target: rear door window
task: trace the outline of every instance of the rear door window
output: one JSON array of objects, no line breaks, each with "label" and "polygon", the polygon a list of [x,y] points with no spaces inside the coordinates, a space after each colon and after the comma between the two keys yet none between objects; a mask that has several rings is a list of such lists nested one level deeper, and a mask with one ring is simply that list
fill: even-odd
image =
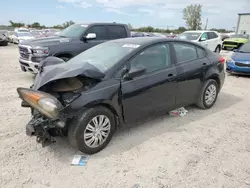
[{"label": "rear door window", "polygon": [[219,36],[214,32],[213,31],[214,38],[218,38]]},{"label": "rear door window", "polygon": [[113,26],[107,26],[107,28],[109,36],[110,39],[114,39],[125,38],[127,37],[127,33],[125,27],[121,26],[111,25]]},{"label": "rear door window", "polygon": [[86,33],[86,35],[90,33],[95,33],[96,35],[96,40],[108,40],[109,37],[108,36],[107,30],[105,26],[99,25],[101,26],[93,26],[88,29]]},{"label": "rear door window", "polygon": [[175,51],[176,55],[177,63],[182,63],[193,60],[198,59],[197,51],[196,50],[196,46],[192,45],[193,44],[181,43],[175,43],[173,44]]},{"label": "rear door window", "polygon": [[214,32],[208,32],[208,39],[212,39],[216,38],[214,34]]}]

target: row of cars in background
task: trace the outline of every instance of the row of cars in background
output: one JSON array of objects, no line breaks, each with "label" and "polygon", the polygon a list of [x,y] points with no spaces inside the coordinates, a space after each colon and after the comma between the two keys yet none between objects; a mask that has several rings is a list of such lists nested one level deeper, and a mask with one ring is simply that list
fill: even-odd
[{"label": "row of cars in background", "polygon": [[172,33],[168,34],[164,34],[155,32],[151,33],[145,32],[136,32],[132,31],[131,33],[131,37],[163,37],[172,38],[176,38],[178,35]]},{"label": "row of cars in background", "polygon": [[26,40],[37,38],[47,37],[54,36],[58,34],[60,30],[56,29],[45,29],[41,30],[22,28],[17,28],[13,31],[9,31],[5,30],[0,31],[0,45],[8,45],[8,41],[10,43],[18,44],[23,41]]}]

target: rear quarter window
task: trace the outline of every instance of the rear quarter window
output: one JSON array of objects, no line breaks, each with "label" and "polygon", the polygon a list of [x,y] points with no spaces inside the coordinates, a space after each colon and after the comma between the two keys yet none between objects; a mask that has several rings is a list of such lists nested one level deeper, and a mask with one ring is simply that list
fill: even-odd
[{"label": "rear quarter window", "polygon": [[196,47],[198,58],[203,58],[207,55],[206,54],[205,50],[199,47]]},{"label": "rear quarter window", "polygon": [[185,43],[175,43],[173,44],[176,56],[177,62],[178,63],[182,63],[193,60],[198,59],[196,48],[197,47],[191,44]]},{"label": "rear quarter window", "polygon": [[124,26],[120,26],[112,25],[114,26],[109,26],[107,27],[108,29],[109,38],[112,39],[126,38],[127,37],[127,33],[125,28]]}]

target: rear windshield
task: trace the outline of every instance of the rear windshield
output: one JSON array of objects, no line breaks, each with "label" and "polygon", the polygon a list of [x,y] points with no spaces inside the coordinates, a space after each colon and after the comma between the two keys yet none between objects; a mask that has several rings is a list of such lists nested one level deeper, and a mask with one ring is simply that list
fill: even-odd
[{"label": "rear windshield", "polygon": [[22,33],[18,33],[16,34],[20,37],[27,36],[32,36],[32,34],[28,32],[24,33],[26,32],[20,32]]},{"label": "rear windshield", "polygon": [[197,40],[199,38],[202,33],[196,32],[185,32],[187,33],[183,33],[178,37],[181,39],[193,40]]},{"label": "rear windshield", "polygon": [[232,35],[231,38],[244,38],[248,39],[249,37],[249,35]]},{"label": "rear windshield", "polygon": [[241,52],[246,53],[250,53],[250,42],[246,43],[238,50]]}]

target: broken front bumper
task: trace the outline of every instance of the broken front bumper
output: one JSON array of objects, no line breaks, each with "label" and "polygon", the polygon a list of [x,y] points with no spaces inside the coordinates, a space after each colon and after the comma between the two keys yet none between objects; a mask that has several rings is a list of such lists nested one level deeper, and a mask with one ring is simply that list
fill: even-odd
[{"label": "broken front bumper", "polygon": [[37,142],[42,144],[43,148],[44,147],[54,142],[55,142],[55,137],[58,136],[64,136],[63,129],[66,123],[60,120],[51,120],[42,116],[38,114],[35,115],[34,114],[31,120],[30,120],[26,126],[26,134],[29,136],[36,136],[36,140]]}]

